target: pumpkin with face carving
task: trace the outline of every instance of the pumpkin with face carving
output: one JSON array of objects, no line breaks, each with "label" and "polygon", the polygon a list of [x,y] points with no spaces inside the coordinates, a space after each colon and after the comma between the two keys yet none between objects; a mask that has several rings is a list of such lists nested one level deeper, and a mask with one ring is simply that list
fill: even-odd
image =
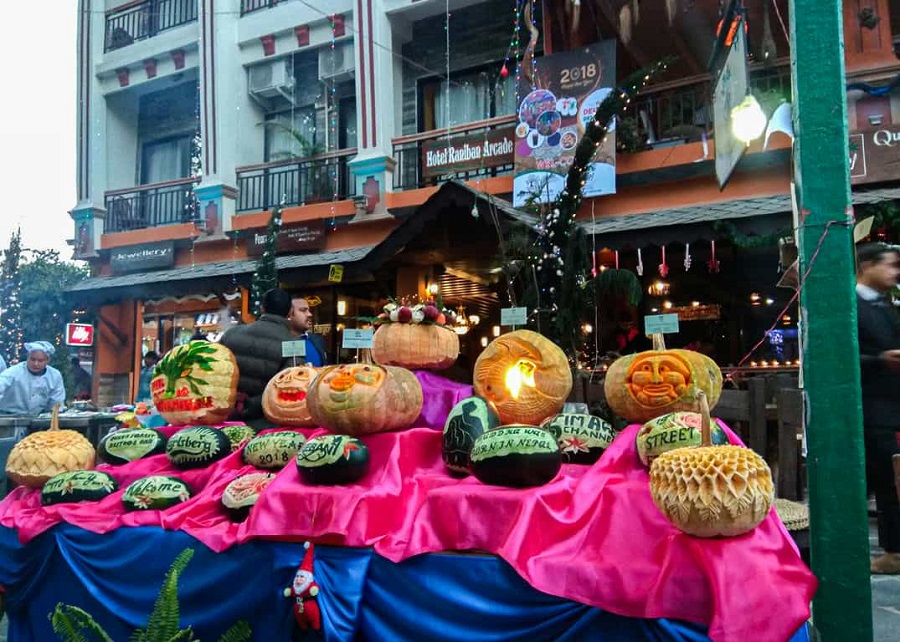
[{"label": "pumpkin with face carving", "polygon": [[542,335],[528,330],[518,330],[501,336],[489,344],[476,361],[474,369],[474,392],[494,407],[502,423],[513,424],[539,425],[544,419],[559,413],[571,391],[573,383],[572,375],[567,358],[561,349]]},{"label": "pumpkin with face carving", "polygon": [[667,413],[695,409],[698,389],[706,394],[710,408],[714,406],[722,392],[722,372],[713,360],[699,352],[677,349],[647,351],[623,357],[614,362],[607,372],[604,387],[608,404],[615,414],[629,421],[643,423]]},{"label": "pumpkin with face carving", "polygon": [[315,424],[340,434],[355,436],[408,428],[415,422],[422,410],[423,396],[421,385],[415,375],[404,368],[371,364],[346,364],[325,368],[309,387],[307,397],[309,411]]},{"label": "pumpkin with face carving", "polygon": [[262,402],[263,413],[270,422],[283,426],[311,427],[316,425],[310,414],[307,403],[308,388],[321,369],[310,366],[298,366],[283,370],[274,376],[267,385],[263,393]]}]

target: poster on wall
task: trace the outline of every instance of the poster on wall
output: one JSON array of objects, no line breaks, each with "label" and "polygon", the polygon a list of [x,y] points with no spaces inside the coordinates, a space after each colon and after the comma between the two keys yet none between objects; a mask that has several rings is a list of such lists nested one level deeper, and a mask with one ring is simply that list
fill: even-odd
[{"label": "poster on wall", "polygon": [[[539,59],[537,63],[536,87],[519,87],[515,150],[514,205],[521,206],[532,199],[538,202],[553,202],[564,188],[566,176],[574,158],[576,147],[599,106],[615,85],[615,41],[608,40],[580,49],[558,53]],[[585,197],[615,193],[615,129],[613,120],[608,134],[589,167],[583,193]]]}]

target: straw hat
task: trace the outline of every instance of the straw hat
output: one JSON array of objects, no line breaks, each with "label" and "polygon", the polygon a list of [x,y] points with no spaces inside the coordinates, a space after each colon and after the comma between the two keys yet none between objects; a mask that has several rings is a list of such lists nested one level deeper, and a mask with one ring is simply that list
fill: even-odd
[{"label": "straw hat", "polygon": [[788,531],[796,531],[805,529],[809,527],[809,511],[807,506],[803,504],[780,498],[775,498],[775,505],[776,512]]}]

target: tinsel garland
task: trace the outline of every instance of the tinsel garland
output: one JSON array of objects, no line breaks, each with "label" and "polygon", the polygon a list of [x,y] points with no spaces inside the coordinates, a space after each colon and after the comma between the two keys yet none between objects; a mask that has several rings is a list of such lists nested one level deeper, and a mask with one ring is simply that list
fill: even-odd
[{"label": "tinsel garland", "polygon": [[274,208],[267,227],[265,246],[262,256],[258,259],[256,269],[252,278],[251,287],[250,310],[256,316],[260,315],[262,298],[267,291],[278,286],[277,271],[275,259],[277,248],[277,238],[282,225],[282,208],[280,204]]},{"label": "tinsel garland", "polygon": [[581,328],[586,312],[594,308],[594,286],[590,278],[591,258],[586,235],[582,227],[575,224],[576,213],[583,199],[582,192],[592,160],[603,143],[613,118],[621,116],[633,98],[649,82],[667,69],[669,62],[665,59],[631,75],[600,104],[576,149],[572,165],[567,175],[565,187],[554,203],[544,208],[535,245],[537,259],[527,268],[533,271],[532,277],[523,279],[529,286],[525,294],[526,305],[536,312],[535,324],[538,330],[560,345],[574,363],[584,336]]}]

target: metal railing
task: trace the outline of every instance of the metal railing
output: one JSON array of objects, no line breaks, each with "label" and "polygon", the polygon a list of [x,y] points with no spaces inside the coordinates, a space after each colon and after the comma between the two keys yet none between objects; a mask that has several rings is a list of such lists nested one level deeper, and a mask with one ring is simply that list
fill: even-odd
[{"label": "metal railing", "polygon": [[308,158],[245,167],[237,169],[238,202],[236,212],[265,211],[281,203],[287,206],[302,205],[348,198],[355,194],[354,183],[351,179],[348,163],[349,158],[356,154],[356,149],[350,149]]},{"label": "metal railing", "polygon": [[198,0],[145,0],[145,1],[127,4],[112,10],[106,14],[105,51],[110,51],[128,46],[137,41],[148,39],[163,31],[198,20]]},{"label": "metal railing", "polygon": [[241,0],[241,15],[243,15],[264,9],[271,8],[286,0]]},{"label": "metal railing", "polygon": [[[405,190],[441,184],[450,180],[470,180],[512,174],[515,166],[512,162],[485,166],[434,176],[426,176],[423,170],[423,146],[447,135],[447,130],[434,130],[397,138],[392,141],[395,165],[393,186],[395,190]],[[509,115],[455,127],[450,132],[451,138],[462,134],[474,137],[501,128],[509,128],[515,121],[515,115]]]},{"label": "metal railing", "polygon": [[105,192],[105,204],[107,211],[104,227],[104,233],[118,232],[191,222],[200,222],[198,203],[192,187],[199,181],[195,178],[188,178],[125,189]]}]

